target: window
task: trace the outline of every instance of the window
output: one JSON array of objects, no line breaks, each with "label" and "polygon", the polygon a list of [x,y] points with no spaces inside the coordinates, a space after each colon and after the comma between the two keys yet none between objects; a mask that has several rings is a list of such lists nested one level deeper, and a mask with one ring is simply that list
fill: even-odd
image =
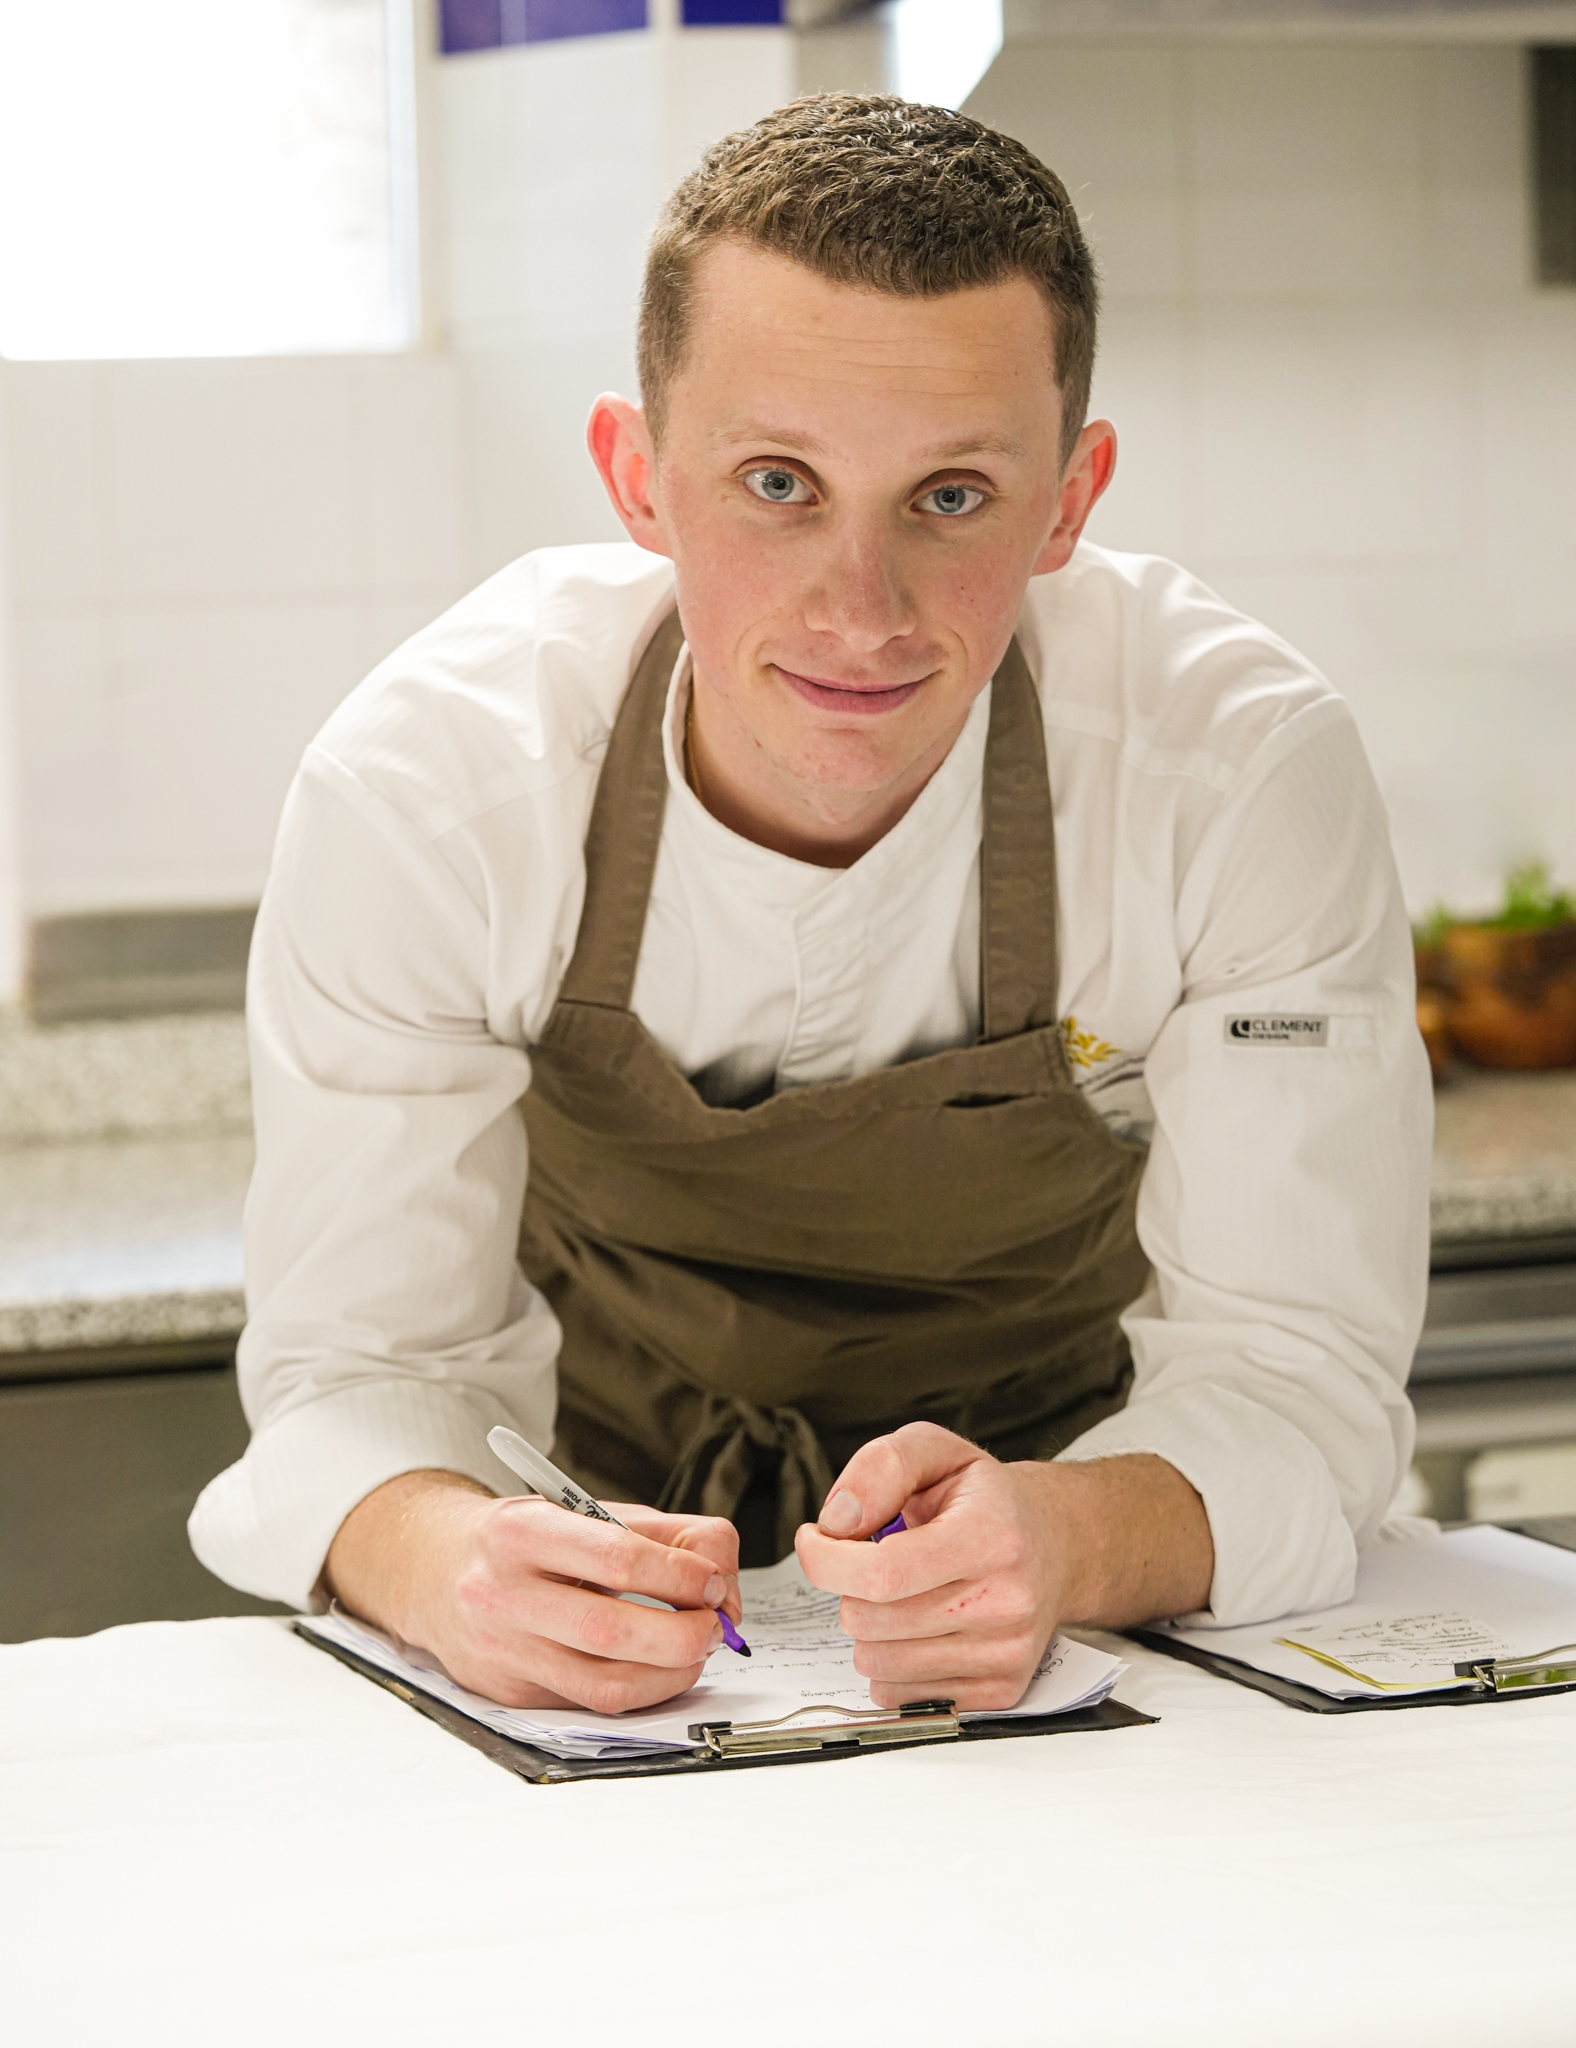
[{"label": "window", "polygon": [[0,0],[0,355],[27,358],[229,355],[393,349],[409,344],[415,323],[409,0],[36,0]]}]

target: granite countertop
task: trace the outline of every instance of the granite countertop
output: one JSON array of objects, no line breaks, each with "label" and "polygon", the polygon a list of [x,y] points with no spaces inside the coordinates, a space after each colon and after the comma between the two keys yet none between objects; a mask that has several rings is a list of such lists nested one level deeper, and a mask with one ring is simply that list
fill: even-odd
[{"label": "granite countertop", "polygon": [[245,1026],[239,1015],[219,1014],[33,1026],[11,1012],[0,1012],[0,1378],[49,1370],[46,1356],[233,1338],[243,1320],[240,1220],[252,1157]]},{"label": "granite countertop", "polygon": [[225,1130],[31,1145],[0,1151],[0,1356],[117,1346],[166,1345],[233,1336],[243,1324],[241,1214],[254,1151],[249,1132]]},{"label": "granite countertop", "polygon": [[1437,1089],[1431,1228],[1436,1244],[1463,1239],[1532,1237],[1576,1232],[1576,1069],[1537,1073],[1502,1073],[1457,1067]]},{"label": "granite countertop", "polygon": [[249,1073],[244,1019],[238,1014],[221,1013],[68,1023],[41,1027],[29,1024],[14,1011],[0,1009],[0,1148],[115,1136],[194,1134],[251,1128]]},{"label": "granite countertop", "polygon": [[[240,1225],[253,1148],[246,1116],[245,1050],[238,1018],[171,1020],[127,1027],[74,1027],[9,1039],[0,1027],[0,1377],[47,1370],[47,1354],[230,1339],[243,1321]],[[1432,1211],[1435,1242],[1576,1233],[1576,1071],[1527,1075],[1458,1070],[1439,1088]]]}]

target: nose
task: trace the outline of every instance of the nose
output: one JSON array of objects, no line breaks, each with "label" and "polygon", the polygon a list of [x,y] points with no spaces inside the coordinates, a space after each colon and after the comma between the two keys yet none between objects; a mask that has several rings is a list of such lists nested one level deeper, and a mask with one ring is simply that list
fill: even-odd
[{"label": "nose", "polygon": [[861,656],[874,655],[915,630],[917,619],[911,596],[887,536],[872,528],[842,526],[829,532],[818,555],[815,574],[802,605],[803,622],[811,631],[835,636],[850,653]]}]

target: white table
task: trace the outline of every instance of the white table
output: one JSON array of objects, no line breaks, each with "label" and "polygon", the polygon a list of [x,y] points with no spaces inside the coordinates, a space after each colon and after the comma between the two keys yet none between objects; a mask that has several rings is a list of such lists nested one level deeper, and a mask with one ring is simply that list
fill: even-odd
[{"label": "white table", "polygon": [[0,2035],[20,2048],[349,2043],[825,2044],[1078,2042],[1224,2048],[1446,2048],[1500,2038],[1531,2048],[1576,2042],[1576,1694],[1505,1705],[1340,1717],[1306,1716],[1142,1650],[1118,1693],[1163,1720],[1155,1727],[921,1751],[730,1775],[530,1787],[266,1619],[145,1625],[0,1649]]}]

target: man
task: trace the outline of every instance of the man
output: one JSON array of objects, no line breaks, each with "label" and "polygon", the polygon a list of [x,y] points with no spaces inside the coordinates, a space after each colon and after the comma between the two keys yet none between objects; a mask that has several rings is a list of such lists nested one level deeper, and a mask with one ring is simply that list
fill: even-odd
[{"label": "man", "polygon": [[[258,930],[251,991],[259,1163],[248,1215],[250,1316],[240,1366],[254,1442],[195,1510],[198,1554],[231,1582],[298,1603],[329,1596],[435,1653],[461,1682],[509,1703],[634,1708],[694,1682],[746,1563],[797,1551],[811,1580],[834,1591],[876,1704],[943,1694],[975,1708],[1016,1701],[1054,1628],[1206,1610],[1222,1625],[1340,1599],[1410,1457],[1405,1378],[1424,1291],[1429,1088],[1411,1009],[1410,950],[1380,807],[1345,707],[1288,647],[1164,561],[1110,555],[1080,539],[1116,459],[1111,424],[1085,421],[1094,343],[1094,272],[1064,187],[1021,146],[949,112],[844,96],[800,102],[718,145],[672,199],[653,241],[640,322],[641,410],[610,396],[593,409],[589,447],[633,546],[548,549],[507,569],[383,664],[328,724],[293,789]],[[619,1508],[628,1536],[515,1496],[484,1438],[510,1423]],[[901,1512],[907,1528],[879,1546],[860,1540]]]}]

